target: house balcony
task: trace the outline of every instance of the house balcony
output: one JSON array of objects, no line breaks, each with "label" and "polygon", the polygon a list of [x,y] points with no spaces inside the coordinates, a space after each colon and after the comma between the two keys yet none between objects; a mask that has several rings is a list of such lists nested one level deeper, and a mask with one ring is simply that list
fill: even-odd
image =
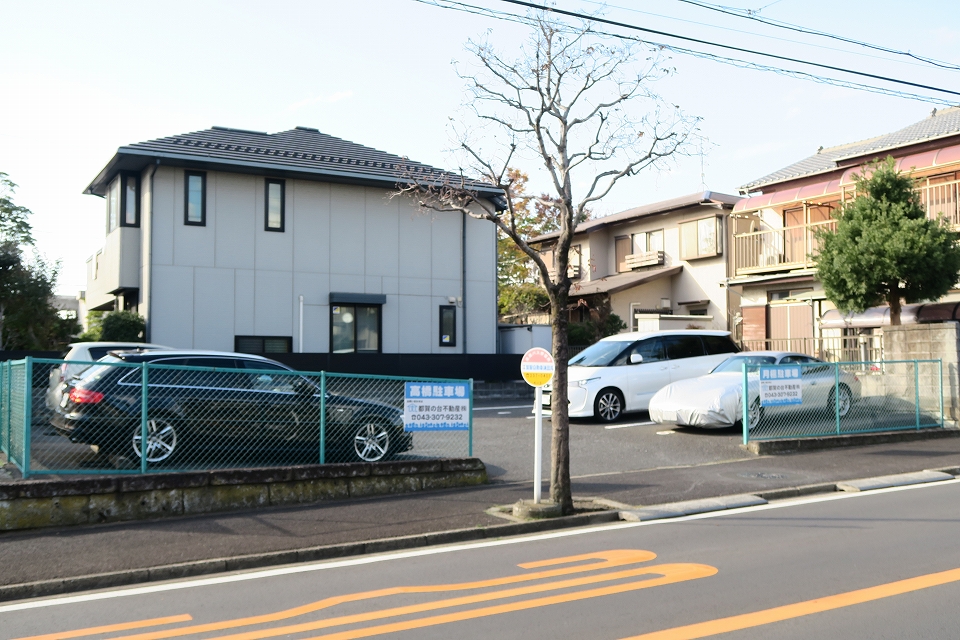
[{"label": "house balcony", "polygon": [[664,251],[649,251],[626,255],[625,260],[626,266],[630,269],[634,269],[643,267],[663,265],[665,261]]},{"label": "house balcony", "polygon": [[922,204],[926,210],[927,217],[934,219],[941,217],[953,228],[960,228],[960,181],[953,181],[926,185],[918,188]]},{"label": "house balcony", "polygon": [[[568,265],[567,271],[568,275],[571,280],[579,280],[582,276],[582,270],[580,265]],[[552,279],[555,279],[557,275],[557,271],[555,267],[551,267],[549,272]]]},{"label": "house balcony", "polygon": [[132,227],[120,227],[107,235],[104,246],[87,260],[87,273],[86,300],[89,309],[110,309],[119,294],[140,289],[140,229]]},{"label": "house balcony", "polygon": [[813,256],[817,254],[818,244],[816,236],[820,230],[834,230],[836,223],[832,220],[810,224],[766,230],[733,235],[733,250],[734,272],[736,276],[809,268],[814,265]]},{"label": "house balcony", "polygon": [[[834,230],[836,221],[828,220],[810,224],[734,234],[733,241],[733,268],[735,276],[746,276],[814,267],[813,257],[818,252],[816,233],[822,229]],[[933,219],[941,218],[954,229],[960,229],[960,180],[919,186],[917,190],[928,218]]]}]

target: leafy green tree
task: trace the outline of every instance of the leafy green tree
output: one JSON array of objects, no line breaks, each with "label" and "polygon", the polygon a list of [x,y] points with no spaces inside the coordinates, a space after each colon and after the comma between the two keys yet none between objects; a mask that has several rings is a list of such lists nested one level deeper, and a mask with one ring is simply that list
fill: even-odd
[{"label": "leafy green tree", "polygon": [[16,186],[5,173],[0,172],[0,349],[46,350],[62,348],[79,329],[75,320],[61,318],[52,303],[59,267],[57,263],[49,263],[34,249],[31,261],[24,257],[24,248],[33,246],[32,230],[29,222],[30,210],[13,202]]},{"label": "leafy green tree", "polygon": [[107,314],[102,318],[100,340],[105,341],[134,342],[142,342],[145,334],[145,321],[143,317],[133,311],[115,311]]},{"label": "leafy green tree", "polygon": [[928,219],[910,176],[897,171],[892,156],[867,166],[861,174],[855,176],[857,196],[836,213],[836,229],[818,233],[819,252],[815,257],[818,275],[827,297],[842,311],[859,311],[886,303],[890,306],[890,324],[900,325],[902,300],[911,303],[940,298],[954,286],[960,272],[960,235],[952,231],[944,221]]},{"label": "leafy green tree", "polygon": [[86,320],[88,328],[76,338],[82,342],[96,342],[101,341],[101,334],[102,330],[101,323],[105,312],[98,310],[92,310],[87,312]]}]

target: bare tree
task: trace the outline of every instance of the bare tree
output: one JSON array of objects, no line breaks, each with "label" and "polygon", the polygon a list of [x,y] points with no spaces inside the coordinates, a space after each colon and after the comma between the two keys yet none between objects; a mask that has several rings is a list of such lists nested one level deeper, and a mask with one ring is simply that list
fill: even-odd
[{"label": "bare tree", "polygon": [[[556,370],[552,385],[552,435],[550,498],[569,514],[573,509],[569,468],[569,431],[567,377],[568,344],[569,252],[578,221],[623,179],[653,166],[672,155],[684,152],[685,144],[696,128],[697,120],[683,116],[677,106],[665,102],[649,88],[651,83],[667,74],[656,51],[649,52],[640,45],[596,34],[589,23],[570,26],[537,13],[527,18],[532,33],[513,61],[502,55],[486,41],[468,41],[467,48],[477,63],[470,72],[457,71],[468,87],[469,131],[466,123],[455,121],[454,129],[459,149],[468,160],[469,172],[504,192],[502,200],[477,192],[476,182],[461,175],[459,179],[440,179],[406,171],[395,195],[414,196],[424,210],[462,212],[495,223],[535,264],[550,300]],[[560,228],[553,271],[517,229],[519,194],[513,185],[517,174],[508,170],[526,157],[541,163],[550,186],[549,205],[558,208]],[[640,51],[651,55],[638,61]]]}]

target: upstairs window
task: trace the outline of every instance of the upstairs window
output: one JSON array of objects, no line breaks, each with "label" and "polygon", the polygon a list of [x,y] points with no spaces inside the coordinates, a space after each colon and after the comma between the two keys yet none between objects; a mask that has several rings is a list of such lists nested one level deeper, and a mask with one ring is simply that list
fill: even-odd
[{"label": "upstairs window", "polygon": [[107,233],[111,232],[117,228],[119,222],[120,202],[120,179],[118,178],[111,183],[106,197],[107,213]]},{"label": "upstairs window", "polygon": [[205,199],[205,173],[201,172],[186,171],[185,174],[185,185],[184,224],[196,226],[205,226],[206,218]]},{"label": "upstairs window", "polygon": [[285,184],[283,180],[271,179],[267,179],[265,187],[265,231],[272,231],[283,232],[285,221]]},{"label": "upstairs window", "polygon": [[722,218],[715,216],[679,224],[681,243],[681,260],[687,260],[719,256],[723,254],[723,233]]},{"label": "upstairs window", "polygon": [[139,178],[138,174],[122,174],[121,179],[119,210],[121,212],[120,225],[130,227],[138,227],[140,223]]}]

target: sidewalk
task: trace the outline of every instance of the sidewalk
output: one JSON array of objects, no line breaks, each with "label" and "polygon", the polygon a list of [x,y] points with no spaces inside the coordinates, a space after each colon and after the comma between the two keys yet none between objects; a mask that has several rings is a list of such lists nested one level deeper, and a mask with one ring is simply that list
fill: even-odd
[{"label": "sidewalk", "polygon": [[[185,562],[469,528],[502,525],[508,521],[486,514],[486,508],[532,497],[532,482],[489,484],[482,487],[339,502],[292,508],[275,508],[243,513],[209,515],[69,528],[33,530],[0,534],[0,586],[120,571],[127,571]],[[755,492],[960,465],[960,437],[745,459],[685,467],[650,469],[616,474],[573,477],[574,496],[599,497],[630,505],[639,506]]]}]

